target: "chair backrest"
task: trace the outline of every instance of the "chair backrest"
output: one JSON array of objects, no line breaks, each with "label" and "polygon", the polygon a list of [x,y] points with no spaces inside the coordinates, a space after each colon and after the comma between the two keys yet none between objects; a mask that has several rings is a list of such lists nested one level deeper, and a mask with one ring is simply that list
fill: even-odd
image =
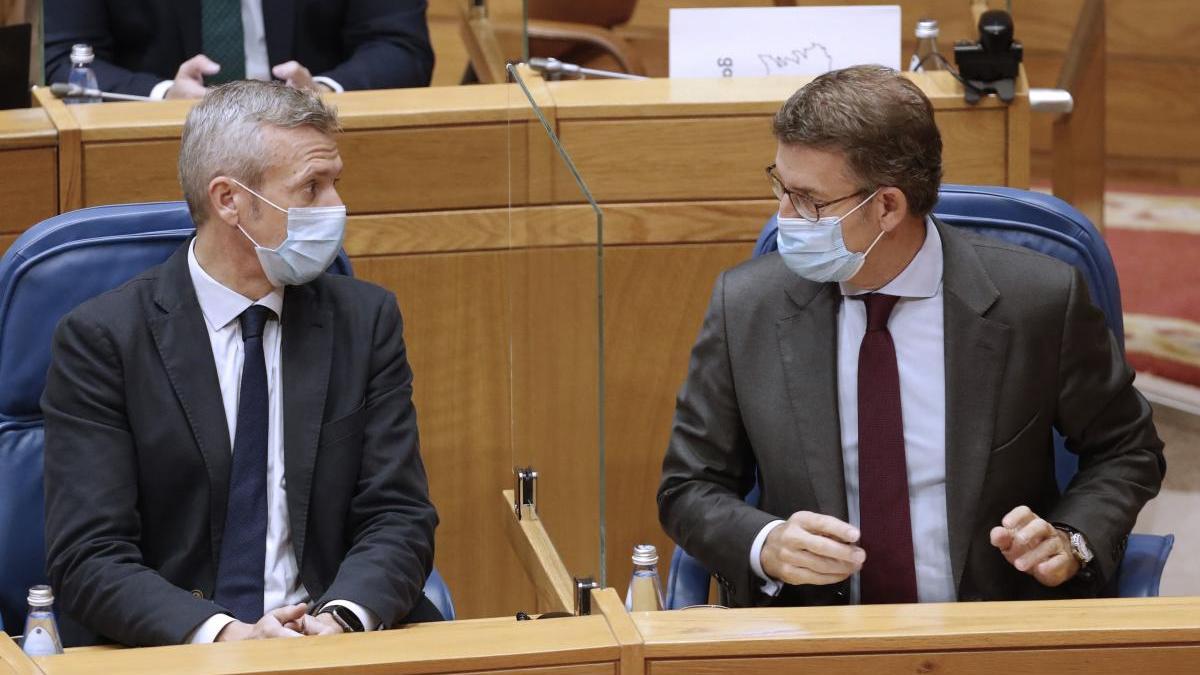
[{"label": "chair backrest", "polygon": [[[1080,270],[1085,279],[1093,301],[1103,312],[1120,348],[1124,349],[1123,319],[1118,281],[1113,261],[1103,237],[1083,214],[1067,203],[1050,195],[1012,188],[958,185],[948,184],[941,187],[934,215],[948,224],[1026,247],[1069,263]],[[1060,437],[1056,434],[1056,480],[1063,491],[1077,470],[1078,458],[1066,450]],[[777,226],[774,214],[765,225],[756,243],[753,254],[757,256],[777,250],[776,242]]]},{"label": "chair backrest", "polygon": [[527,0],[527,13],[530,18],[584,24],[608,28],[623,24],[629,21],[637,4],[636,0],[589,0],[585,2],[563,2],[559,0]]},{"label": "chair backrest", "polygon": [[[42,461],[43,439],[40,400],[49,363],[52,334],[60,318],[83,301],[119,286],[142,271],[165,261],[195,230],[183,201],[94,207],[59,215],[33,226],[16,240],[0,262],[0,497],[0,619],[11,634],[22,631],[28,586],[45,581],[44,564]],[[343,251],[329,271],[349,275],[353,272]]]}]

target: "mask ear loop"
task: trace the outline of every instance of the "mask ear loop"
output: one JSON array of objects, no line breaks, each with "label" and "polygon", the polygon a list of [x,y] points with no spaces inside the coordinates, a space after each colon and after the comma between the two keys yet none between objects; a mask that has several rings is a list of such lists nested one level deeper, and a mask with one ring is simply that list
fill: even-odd
[{"label": "mask ear loop", "polygon": [[288,213],[288,210],[281,207],[254,190],[245,185],[235,178],[230,177],[229,179],[250,193],[268,204],[274,208],[286,214]]},{"label": "mask ear loop", "polygon": [[[878,193],[881,188],[877,188],[868,198],[842,217],[842,220],[849,216],[873,199]],[[867,250],[862,253],[864,260],[883,237],[886,233],[886,231],[881,229],[879,234],[870,245]]]}]

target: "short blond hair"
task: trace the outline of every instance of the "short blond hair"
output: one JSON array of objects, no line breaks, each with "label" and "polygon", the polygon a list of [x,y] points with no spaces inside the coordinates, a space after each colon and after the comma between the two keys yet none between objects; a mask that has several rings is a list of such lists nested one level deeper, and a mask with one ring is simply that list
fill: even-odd
[{"label": "short blond hair", "polygon": [[341,130],[336,108],[313,93],[277,82],[243,80],[227,83],[211,90],[188,113],[182,134],[178,165],[179,180],[193,220],[199,225],[208,217],[208,184],[217,176],[228,175],[253,188],[259,187],[271,156],[263,143],[261,130],[265,125],[288,129],[307,125],[331,136]]}]

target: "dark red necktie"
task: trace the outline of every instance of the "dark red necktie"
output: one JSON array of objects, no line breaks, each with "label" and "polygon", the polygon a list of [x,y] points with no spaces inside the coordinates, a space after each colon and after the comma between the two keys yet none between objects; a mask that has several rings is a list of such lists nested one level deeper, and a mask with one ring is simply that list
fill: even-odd
[{"label": "dark red necktie", "polygon": [[858,371],[858,462],[861,545],[866,552],[866,560],[860,573],[861,602],[865,604],[908,603],[917,601],[914,553],[912,538],[899,379],[895,348],[886,324],[899,297],[879,294],[861,296],[866,305],[867,329],[860,347]]}]

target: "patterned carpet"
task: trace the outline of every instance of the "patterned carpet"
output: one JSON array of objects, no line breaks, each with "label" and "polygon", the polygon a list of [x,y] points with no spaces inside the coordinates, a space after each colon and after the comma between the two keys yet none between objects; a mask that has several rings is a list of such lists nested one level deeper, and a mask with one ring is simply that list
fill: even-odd
[{"label": "patterned carpet", "polygon": [[1129,360],[1136,369],[1191,386],[1200,387],[1200,195],[1149,194],[1144,192],[1110,191],[1106,196],[1107,240],[1115,262],[1120,282]]}]

